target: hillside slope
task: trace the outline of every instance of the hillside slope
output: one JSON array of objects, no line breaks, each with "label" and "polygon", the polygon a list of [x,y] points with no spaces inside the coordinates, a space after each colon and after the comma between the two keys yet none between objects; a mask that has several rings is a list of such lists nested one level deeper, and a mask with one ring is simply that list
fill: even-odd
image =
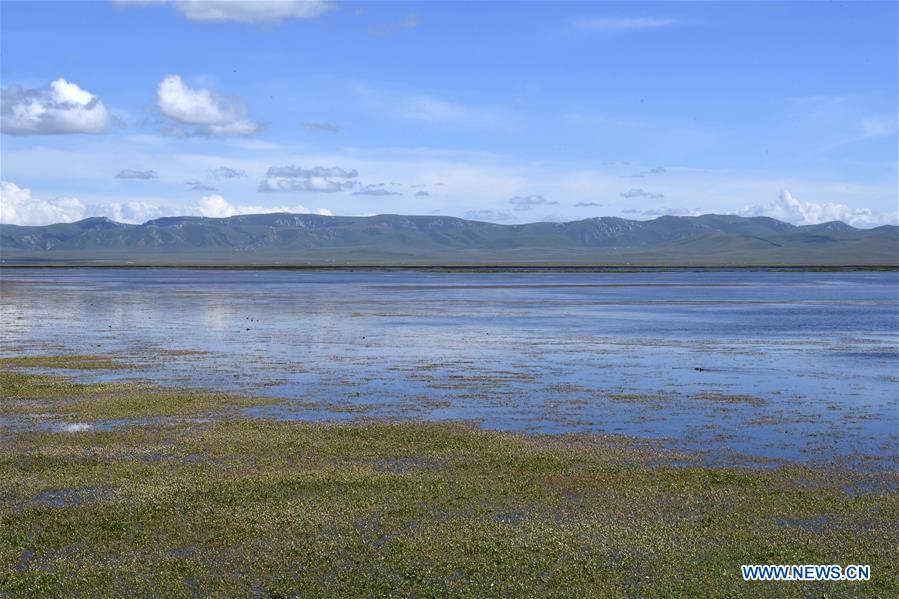
[{"label": "hillside slope", "polygon": [[535,223],[520,225],[502,225],[443,216],[380,215],[368,217],[334,217],[306,214],[278,213],[234,216],[229,218],[167,217],[137,225],[117,223],[101,217],[45,226],[0,225],[0,258],[5,264],[49,262],[163,264],[374,264],[580,264],[729,265],[733,264],[858,265],[896,265],[899,261],[899,228],[891,226],[860,230],[839,221],[800,227],[765,217],[745,218],[731,215],[665,216],[645,222],[607,216],[563,223]]}]

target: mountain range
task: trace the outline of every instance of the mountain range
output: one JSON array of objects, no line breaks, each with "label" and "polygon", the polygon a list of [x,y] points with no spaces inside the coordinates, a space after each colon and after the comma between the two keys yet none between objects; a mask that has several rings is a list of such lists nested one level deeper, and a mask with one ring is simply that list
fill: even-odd
[{"label": "mountain range", "polygon": [[896,266],[899,262],[899,227],[888,225],[863,230],[837,221],[801,227],[766,217],[742,217],[730,215],[664,216],[647,221],[600,217],[561,223],[548,222],[514,225],[503,225],[444,216],[383,215],[359,217],[274,213],[214,218],[186,216],[158,218],[136,226],[99,218],[42,226],[0,225],[0,261],[5,264],[58,264],[299,265],[707,265]]}]

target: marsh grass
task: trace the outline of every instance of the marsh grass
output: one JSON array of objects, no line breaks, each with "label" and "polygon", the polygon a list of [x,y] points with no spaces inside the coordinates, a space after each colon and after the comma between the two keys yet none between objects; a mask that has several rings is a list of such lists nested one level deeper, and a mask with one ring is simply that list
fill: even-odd
[{"label": "marsh grass", "polygon": [[[236,409],[262,400],[195,391],[170,391],[146,385],[73,383],[60,378],[4,371],[0,377],[0,397],[10,413],[26,413],[38,401],[44,413],[87,420],[163,416],[145,426],[66,433],[22,429],[0,441],[0,595],[17,596],[447,596],[803,596],[823,594],[897,596],[897,498],[895,473],[865,473],[806,466],[709,468],[651,445],[598,436],[528,436],[486,431],[459,424],[369,422],[354,424],[283,422],[238,417]],[[867,583],[743,583],[740,563],[870,563],[874,579]]]},{"label": "marsh grass", "polygon": [[19,414],[29,411],[82,420],[103,420],[201,416],[209,412],[221,413],[247,407],[273,403],[278,400],[272,398],[250,397],[191,389],[170,390],[138,382],[76,383],[64,377],[31,374],[15,371],[0,371],[0,414]]},{"label": "marsh grass", "polygon": [[42,368],[84,370],[116,370],[130,368],[129,364],[111,356],[93,355],[67,355],[63,356],[53,355],[34,355],[30,356],[0,357],[0,368],[4,369],[13,368]]}]

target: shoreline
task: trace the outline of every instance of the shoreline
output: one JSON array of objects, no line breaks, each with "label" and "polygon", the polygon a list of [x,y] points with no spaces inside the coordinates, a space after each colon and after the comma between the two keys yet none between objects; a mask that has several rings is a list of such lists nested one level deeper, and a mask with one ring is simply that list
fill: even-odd
[{"label": "shoreline", "polygon": [[145,263],[137,264],[121,263],[97,264],[84,262],[70,263],[11,263],[0,260],[0,270],[49,269],[166,269],[201,270],[268,271],[356,271],[367,272],[384,271],[391,272],[416,271],[450,273],[456,272],[463,273],[621,273],[688,272],[899,272],[899,265],[754,265],[750,264],[726,265],[550,265],[431,265],[425,264],[391,265],[364,264],[354,265],[312,264],[207,264]]}]

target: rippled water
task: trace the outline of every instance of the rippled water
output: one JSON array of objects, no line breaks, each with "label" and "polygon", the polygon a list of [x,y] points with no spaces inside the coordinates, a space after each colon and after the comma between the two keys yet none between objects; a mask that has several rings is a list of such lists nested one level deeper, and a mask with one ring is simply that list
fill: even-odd
[{"label": "rippled water", "polygon": [[162,269],[7,269],[0,275],[0,327],[3,355],[47,353],[116,354],[135,361],[135,368],[113,376],[151,378],[163,384],[248,390],[285,398],[276,406],[250,412],[284,418],[343,419],[376,417],[473,420],[487,427],[538,432],[591,431],[669,439],[677,446],[719,453],[728,450],[769,457],[827,460],[861,453],[895,458],[897,438],[897,391],[899,387],[899,272],[876,272],[442,273],[406,271],[323,272]]}]

